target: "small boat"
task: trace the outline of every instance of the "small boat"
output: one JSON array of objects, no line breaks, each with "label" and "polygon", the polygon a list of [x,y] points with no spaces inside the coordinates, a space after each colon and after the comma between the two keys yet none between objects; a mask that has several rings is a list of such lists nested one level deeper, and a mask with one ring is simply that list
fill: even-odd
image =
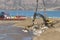
[{"label": "small boat", "polygon": [[6,12],[1,12],[0,15],[0,20],[26,20],[27,17],[25,16],[10,16],[5,13]]},{"label": "small boat", "polygon": [[5,17],[0,17],[0,20],[26,20],[28,18],[25,16],[9,16]]},{"label": "small boat", "polygon": [[7,17],[3,20],[26,20],[27,17],[23,16],[13,16],[9,17]]}]

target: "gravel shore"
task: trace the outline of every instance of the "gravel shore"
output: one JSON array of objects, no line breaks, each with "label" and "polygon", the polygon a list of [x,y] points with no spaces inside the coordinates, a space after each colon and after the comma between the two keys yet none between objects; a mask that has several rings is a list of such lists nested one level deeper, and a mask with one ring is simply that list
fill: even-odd
[{"label": "gravel shore", "polygon": [[[39,36],[35,36],[34,35],[33,40],[60,40],[60,23],[60,19],[56,18],[52,18],[50,19],[55,21],[53,22],[59,21],[59,22],[54,25],[55,27],[56,28],[51,28],[46,31]],[[7,24],[8,25],[12,25],[13,27],[17,27],[17,28],[21,27],[22,28],[27,27],[27,26],[32,24],[32,20],[33,19],[29,18],[28,19],[20,21],[1,21],[0,19],[0,26],[3,25],[7,26],[5,25]],[[38,24],[40,24],[44,21],[41,19],[37,19],[36,18],[35,23],[38,22]]]}]

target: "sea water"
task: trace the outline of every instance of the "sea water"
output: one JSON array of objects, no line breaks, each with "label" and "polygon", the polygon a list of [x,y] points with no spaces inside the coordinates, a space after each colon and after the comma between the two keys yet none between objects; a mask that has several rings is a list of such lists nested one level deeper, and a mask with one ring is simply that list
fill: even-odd
[{"label": "sea water", "polygon": [[[34,13],[34,11],[27,11],[23,10],[25,11],[19,10],[0,10],[0,14],[2,12],[4,12],[10,15],[11,16],[17,16],[18,15],[23,16],[32,17]],[[60,11],[46,11],[47,16],[49,17],[53,17],[60,18]],[[37,12],[44,15],[44,11],[41,11]]]}]

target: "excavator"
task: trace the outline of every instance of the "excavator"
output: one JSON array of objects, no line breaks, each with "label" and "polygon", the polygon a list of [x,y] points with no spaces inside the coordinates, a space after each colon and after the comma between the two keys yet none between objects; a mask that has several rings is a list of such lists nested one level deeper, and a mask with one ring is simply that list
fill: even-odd
[{"label": "excavator", "polygon": [[[48,19],[46,16],[46,9],[44,0],[42,0],[43,2],[43,4],[45,16],[39,13],[37,13],[38,9],[38,0],[36,0],[37,4],[36,6],[36,10],[33,16],[33,24],[34,26],[34,22],[36,18],[36,16],[38,16],[42,18],[44,22],[45,23],[43,24],[49,28],[53,26],[53,21]],[[50,24],[50,25],[49,26],[49,24]]]},{"label": "excavator", "polygon": [[[53,23],[54,21],[49,19],[49,18],[46,17],[46,14],[45,15],[45,16],[39,13],[37,13],[38,7],[38,0],[36,0],[37,4],[36,5],[36,9],[33,16],[32,25],[28,25],[25,29],[24,27],[24,30],[30,30],[28,29],[32,27],[35,25],[34,22],[37,17],[38,16],[42,18],[44,23],[41,24],[44,25],[49,28],[54,27],[53,25],[59,22]],[[46,13],[46,10],[44,0],[41,1],[43,1],[44,11]],[[36,29],[37,28],[38,29],[40,27],[34,27]]]}]

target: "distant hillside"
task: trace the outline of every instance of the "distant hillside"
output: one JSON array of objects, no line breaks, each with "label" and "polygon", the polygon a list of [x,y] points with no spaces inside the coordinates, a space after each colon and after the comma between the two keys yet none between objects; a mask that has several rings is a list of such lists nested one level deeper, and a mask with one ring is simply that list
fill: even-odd
[{"label": "distant hillside", "polygon": [[[36,6],[36,0],[0,0],[0,9],[4,9],[15,10],[34,10]],[[44,6],[48,9],[51,9],[52,10],[51,8],[60,7],[60,0],[43,0],[45,1],[45,5],[47,6]],[[38,10],[42,10],[43,8],[43,4],[42,0],[39,0],[38,6],[39,4],[38,9]],[[57,9],[52,9],[55,10]],[[60,10],[59,8],[58,10]]]}]

